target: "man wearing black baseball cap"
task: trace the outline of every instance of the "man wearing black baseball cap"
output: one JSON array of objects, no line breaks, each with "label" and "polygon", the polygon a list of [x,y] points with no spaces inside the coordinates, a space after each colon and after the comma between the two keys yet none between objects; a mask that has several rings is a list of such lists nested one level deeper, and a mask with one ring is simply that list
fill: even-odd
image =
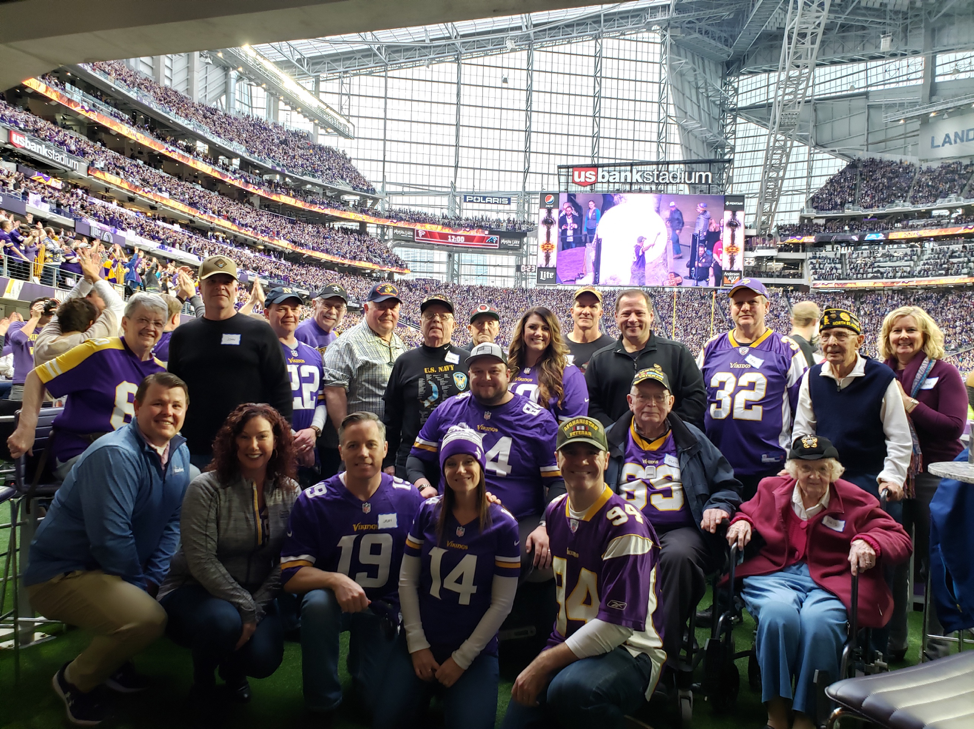
[{"label": "man wearing black baseball cap", "polygon": [[468,330],[472,339],[472,347],[487,342],[494,342],[499,334],[499,322],[500,316],[498,312],[492,305],[484,303],[477,306],[470,315]]},{"label": "man wearing black baseball cap", "polygon": [[317,349],[323,357],[328,345],[332,343],[336,337],[335,329],[340,325],[347,309],[348,295],[344,287],[338,284],[328,284],[317,293],[314,300],[314,312],[312,317],[300,323],[294,333],[297,340]]},{"label": "man wearing black baseball cap", "polygon": [[384,394],[386,437],[389,447],[384,463],[384,471],[406,479],[406,461],[413,443],[430,414],[444,400],[467,390],[467,366],[465,360],[469,353],[455,346],[451,340],[456,326],[454,304],[445,294],[433,294],[424,299],[420,307],[423,344],[405,353],[397,359]]},{"label": "man wearing black baseball cap", "polygon": [[337,432],[347,414],[357,412],[372,412],[382,419],[385,407],[383,397],[396,359],[406,351],[406,346],[396,332],[402,302],[399,290],[394,283],[385,281],[373,286],[364,305],[364,317],[360,323],[346,331],[329,346],[325,354],[325,394],[329,417]]}]

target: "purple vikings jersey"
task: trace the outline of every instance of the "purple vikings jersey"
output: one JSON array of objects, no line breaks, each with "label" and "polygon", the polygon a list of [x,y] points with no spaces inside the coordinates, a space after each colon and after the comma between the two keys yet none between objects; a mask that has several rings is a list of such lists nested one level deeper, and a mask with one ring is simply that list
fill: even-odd
[{"label": "purple vikings jersey", "polygon": [[747,476],[766,474],[781,468],[791,441],[791,433],[801,379],[807,365],[800,349],[794,341],[768,329],[763,336],[749,345],[738,345],[731,332],[716,336],[706,343],[697,359],[707,390],[709,407],[705,415],[705,431],[707,436],[727,458],[736,473]]},{"label": "purple vikings jersey", "polygon": [[41,327],[37,327],[29,336],[22,332],[25,322],[15,322],[9,325],[8,336],[13,355],[14,373],[12,381],[15,385],[23,385],[29,372],[34,368],[33,349]]},{"label": "purple vikings jersey", "polygon": [[[469,638],[490,606],[492,599],[492,583],[495,576],[517,578],[520,570],[520,551],[517,521],[507,510],[495,504],[490,505],[488,522],[482,533],[477,521],[461,526],[452,514],[447,515],[441,540],[437,538],[437,523],[442,505],[442,497],[434,497],[422,505],[406,541],[405,554],[421,558],[421,565],[418,589],[421,620],[426,639],[437,662],[442,663]],[[498,640],[496,634],[481,653],[496,655]]]},{"label": "purple vikings jersey", "polygon": [[323,380],[323,362],[321,356],[313,347],[298,341],[294,348],[282,343],[283,350],[293,398],[292,428],[297,432],[311,426],[315,410],[318,404],[324,401],[322,384]]},{"label": "purple vikings jersey", "polygon": [[326,333],[317,323],[313,316],[299,324],[296,328],[294,335],[300,341],[317,350],[322,360],[327,348],[337,337],[334,331]]},{"label": "purple vikings jersey", "polygon": [[145,376],[165,370],[161,362],[153,358],[143,362],[129,349],[122,338],[100,338],[88,340],[36,369],[40,379],[52,396],[59,398],[69,395],[63,411],[52,423],[58,434],[51,442],[54,456],[62,462],[82,453],[91,442],[90,435],[110,432],[131,421],[134,416],[134,396]]},{"label": "purple vikings jersey", "polygon": [[[563,381],[564,393],[561,406],[557,406],[557,398],[551,397],[549,409],[555,417],[558,422],[563,422],[574,417],[587,415],[589,399],[587,386],[584,376],[579,368],[573,365],[566,365],[563,374]],[[510,391],[538,402],[538,383],[539,367],[523,368],[512,376],[509,387]]]},{"label": "purple vikings jersey", "polygon": [[689,506],[685,502],[677,449],[671,432],[652,442],[648,442],[637,434],[631,424],[628,435],[622,474],[624,481],[620,486],[622,497],[638,509],[647,517],[657,533],[661,533],[682,527],[695,525]]},{"label": "purple vikings jersey", "polygon": [[557,425],[552,415],[530,400],[515,394],[509,402],[495,407],[483,407],[469,391],[445,400],[434,410],[420,432],[410,454],[428,462],[438,463],[439,444],[452,425],[465,424],[482,436],[486,457],[485,479],[488,488],[516,518],[539,515],[544,511],[545,488],[561,478],[554,454]]},{"label": "purple vikings jersey", "polygon": [[406,536],[424,499],[413,485],[383,473],[379,487],[368,501],[361,501],[344,486],[344,474],[339,474],[306,490],[300,494],[292,509],[281,557],[281,585],[286,584],[301,567],[312,566],[326,572],[338,572],[350,577],[362,587],[370,601],[386,599],[398,607],[398,581]]},{"label": "purple vikings jersey", "polygon": [[592,619],[596,619],[633,630],[632,636],[623,644],[632,654],[647,653],[655,667],[647,692],[652,692],[665,656],[662,646],[662,617],[660,613],[657,574],[659,555],[658,541],[652,527],[635,507],[605,487],[601,496],[584,514],[573,516],[570,512],[568,494],[557,497],[546,510],[546,521],[556,583],[556,595],[559,611],[546,648],[558,646]]},{"label": "purple vikings jersey", "polygon": [[169,346],[172,335],[172,331],[163,332],[159,340],[153,349],[153,356],[157,359],[167,364],[169,357]]}]

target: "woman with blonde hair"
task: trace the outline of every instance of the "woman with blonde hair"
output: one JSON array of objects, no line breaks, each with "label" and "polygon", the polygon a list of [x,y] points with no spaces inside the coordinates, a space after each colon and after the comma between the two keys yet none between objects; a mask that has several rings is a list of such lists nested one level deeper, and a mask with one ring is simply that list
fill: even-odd
[{"label": "woman with blonde hair", "polygon": [[[944,361],[944,334],[928,313],[916,306],[903,306],[893,311],[884,318],[878,344],[880,356],[896,375],[910,423],[914,451],[906,486],[907,499],[903,507],[903,525],[908,533],[913,532],[914,548],[926,573],[930,523],[929,506],[940,480],[928,471],[930,463],[953,460],[962,450],[960,439],[966,420],[966,402],[964,381],[956,367]],[[903,659],[907,648],[908,566],[903,564],[895,571],[893,587],[895,606],[891,624],[889,654],[895,659]],[[942,641],[929,641],[926,648],[927,658],[936,658],[947,654],[948,645]],[[931,610],[929,630],[934,634],[940,632],[939,623]]]},{"label": "woman with blonde hair", "polygon": [[561,333],[561,326],[556,316],[546,307],[533,307],[524,312],[516,326],[509,352],[508,365],[512,373],[509,390],[519,395],[525,396],[551,412],[559,422],[588,413],[588,391],[584,376],[579,368],[567,363],[568,348]]}]

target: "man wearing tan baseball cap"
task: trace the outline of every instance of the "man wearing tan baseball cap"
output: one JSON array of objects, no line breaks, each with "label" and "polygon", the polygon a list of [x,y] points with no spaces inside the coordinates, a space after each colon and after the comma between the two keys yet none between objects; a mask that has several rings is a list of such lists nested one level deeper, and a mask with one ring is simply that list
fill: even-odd
[{"label": "man wearing tan baseball cap", "polygon": [[568,363],[573,364],[584,372],[587,363],[595,352],[614,343],[614,339],[601,331],[600,324],[603,313],[603,297],[601,292],[593,286],[585,286],[578,289],[575,293],[571,314],[574,325],[573,329],[567,336],[567,342],[570,352]]}]

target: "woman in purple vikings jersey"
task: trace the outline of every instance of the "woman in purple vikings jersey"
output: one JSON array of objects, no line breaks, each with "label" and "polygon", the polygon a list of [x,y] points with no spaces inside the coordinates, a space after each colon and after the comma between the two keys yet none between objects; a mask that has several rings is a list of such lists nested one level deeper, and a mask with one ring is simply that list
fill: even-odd
[{"label": "woman in purple vikings jersey", "polygon": [[509,389],[516,394],[527,397],[552,412],[558,422],[588,413],[588,391],[584,376],[579,368],[567,363],[568,348],[563,339],[558,318],[546,307],[533,307],[524,313],[516,326],[509,352],[508,364],[512,373]]},{"label": "woman in purple vikings jersey", "polygon": [[249,677],[263,678],[273,674],[283,659],[284,628],[275,602],[280,589],[280,554],[291,510],[300,491],[293,477],[296,460],[290,426],[269,404],[241,404],[230,414],[213,442],[214,459],[207,471],[191,482],[183,503],[180,525],[182,545],[172,560],[170,572],[158,594],[169,617],[167,633],[177,644],[193,649],[194,679],[190,700],[202,711],[212,710],[216,669],[237,703],[250,700]]},{"label": "woman in purple vikings jersey", "polygon": [[446,486],[443,496],[428,500],[420,509],[408,537],[401,568],[399,588],[404,630],[390,659],[385,676],[382,705],[376,708],[373,727],[380,728],[416,726],[434,693],[443,695],[446,726],[489,729],[495,724],[498,684],[497,633],[513,604],[521,564],[517,522],[505,509],[486,500],[485,455],[480,435],[465,425],[452,426],[443,440],[439,456]]}]

